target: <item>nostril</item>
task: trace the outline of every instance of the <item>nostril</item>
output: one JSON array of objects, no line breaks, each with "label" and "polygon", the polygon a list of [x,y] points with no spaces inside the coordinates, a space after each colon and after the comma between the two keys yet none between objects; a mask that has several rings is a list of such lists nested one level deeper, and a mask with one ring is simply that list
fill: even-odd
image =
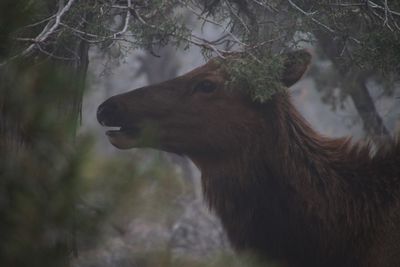
[{"label": "nostril", "polygon": [[100,124],[104,126],[107,124],[112,124],[115,119],[117,116],[118,111],[119,107],[118,106],[115,102],[107,100],[108,101],[106,101],[98,107],[97,112],[97,119]]}]

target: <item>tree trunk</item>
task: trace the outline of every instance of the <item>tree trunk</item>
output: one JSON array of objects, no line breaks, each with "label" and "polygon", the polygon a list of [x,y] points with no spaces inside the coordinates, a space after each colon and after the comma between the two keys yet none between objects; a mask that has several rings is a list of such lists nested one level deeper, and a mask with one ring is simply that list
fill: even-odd
[{"label": "tree trunk", "polygon": [[333,63],[333,64],[342,78],[342,84],[343,88],[350,96],[362,120],[364,129],[369,136],[375,141],[378,141],[383,138],[390,139],[390,134],[376,108],[373,100],[369,93],[366,85],[366,81],[368,77],[366,72],[361,70],[356,66],[350,66],[342,64],[339,60],[341,52],[343,48],[338,41],[334,39],[334,36],[321,30],[315,30],[314,34],[318,41],[324,53]]}]

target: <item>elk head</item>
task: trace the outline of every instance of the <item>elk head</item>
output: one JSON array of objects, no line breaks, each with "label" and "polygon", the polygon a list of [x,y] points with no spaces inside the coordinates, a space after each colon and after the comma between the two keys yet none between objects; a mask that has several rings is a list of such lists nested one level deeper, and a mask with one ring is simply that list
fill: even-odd
[{"label": "elk head", "polygon": [[[240,149],[241,144],[246,141],[241,139],[246,131],[257,131],[257,127],[265,123],[265,119],[260,112],[267,103],[256,103],[242,90],[227,87],[227,74],[215,58],[206,64],[193,70],[186,74],[171,80],[137,89],[111,97],[99,106],[97,113],[97,120],[104,126],[119,128],[115,130],[110,130],[106,132],[110,142],[119,149],[126,149],[137,147],[149,147],[179,154],[191,156],[209,154],[215,155],[229,153]],[[309,53],[304,51],[299,51],[288,54],[283,73],[282,82],[287,88],[299,80],[307,68],[311,57]],[[302,64],[294,63],[292,59],[300,53],[307,58]]]}]

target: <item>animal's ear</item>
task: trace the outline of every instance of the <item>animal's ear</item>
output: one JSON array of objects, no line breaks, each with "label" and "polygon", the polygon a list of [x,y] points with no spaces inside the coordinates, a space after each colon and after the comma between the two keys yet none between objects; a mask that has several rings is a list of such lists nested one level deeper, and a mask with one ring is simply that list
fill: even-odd
[{"label": "animal's ear", "polygon": [[306,71],[311,61],[312,56],[308,51],[304,50],[300,50],[292,52],[285,54],[286,58],[284,63],[284,67],[282,79],[282,83],[286,86],[289,87],[296,83],[303,75]]}]

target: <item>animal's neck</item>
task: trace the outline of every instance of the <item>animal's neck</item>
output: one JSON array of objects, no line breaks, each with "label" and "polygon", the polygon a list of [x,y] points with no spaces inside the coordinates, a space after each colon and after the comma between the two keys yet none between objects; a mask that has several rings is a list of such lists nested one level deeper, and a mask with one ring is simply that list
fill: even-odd
[{"label": "animal's neck", "polygon": [[347,163],[347,150],[350,143],[344,139],[328,139],[315,132],[303,118],[291,103],[288,95],[284,93],[276,96],[270,104],[261,111],[265,117],[264,124],[252,131],[247,131],[253,135],[243,137],[239,144],[233,144],[233,147],[237,146],[241,149],[235,149],[233,154],[208,155],[194,160],[202,171],[204,188],[206,196],[210,200],[210,205],[214,206],[212,199],[215,190],[223,188],[213,183],[222,183],[227,187],[229,182],[234,186],[239,186],[241,190],[256,184],[270,183],[274,188],[267,187],[272,191],[281,188],[292,190],[306,198],[305,200],[310,201],[314,200],[314,192],[319,194],[324,187],[329,185],[330,190],[334,190],[344,182],[343,178],[336,171],[336,166]]},{"label": "animal's neck", "polygon": [[[288,254],[301,260],[313,257],[307,253],[313,253],[311,247],[328,247],[334,243],[340,243],[339,246],[343,251],[331,253],[352,253],[345,245],[350,240],[339,240],[343,235],[342,231],[355,231],[349,235],[355,238],[359,234],[355,230],[365,231],[357,226],[370,211],[366,209],[361,211],[354,210],[354,205],[365,200],[363,195],[356,199],[348,192],[350,187],[344,173],[354,178],[358,170],[352,168],[347,156],[348,144],[344,139],[328,139],[321,136],[312,129],[292,105],[287,95],[278,95],[264,113],[265,125],[260,126],[256,134],[243,142],[241,153],[212,158],[196,160],[201,170],[204,194],[211,208],[215,210],[220,217],[234,246],[239,248],[269,251],[272,257],[284,257]],[[304,242],[308,242],[310,246],[304,246]],[[373,224],[374,218],[369,218]],[[341,167],[347,170],[340,171]],[[356,212],[367,213],[362,215]]]}]

